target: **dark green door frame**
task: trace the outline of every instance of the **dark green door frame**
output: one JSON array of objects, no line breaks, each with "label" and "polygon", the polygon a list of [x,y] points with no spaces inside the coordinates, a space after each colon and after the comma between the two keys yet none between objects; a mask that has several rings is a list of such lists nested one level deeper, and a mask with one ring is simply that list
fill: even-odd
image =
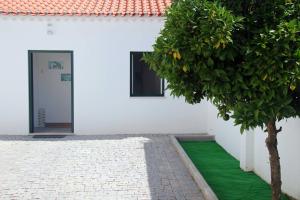
[{"label": "dark green door frame", "polygon": [[71,57],[71,132],[74,133],[74,74],[74,70],[73,51],[69,50],[28,50],[28,61],[29,69],[28,73],[29,75],[29,131],[30,133],[34,133],[34,100],[33,96],[34,92],[33,83],[33,60],[32,60],[34,52],[35,53],[70,53]]}]

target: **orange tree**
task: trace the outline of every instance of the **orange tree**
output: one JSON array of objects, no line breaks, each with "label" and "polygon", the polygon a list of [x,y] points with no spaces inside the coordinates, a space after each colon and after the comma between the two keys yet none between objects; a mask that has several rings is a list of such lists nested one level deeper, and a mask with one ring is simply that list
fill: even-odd
[{"label": "orange tree", "polygon": [[226,120],[233,118],[236,125],[240,125],[241,134],[245,130],[257,127],[264,128],[267,133],[266,143],[270,156],[272,199],[277,200],[281,197],[281,181],[280,164],[277,146],[277,135],[281,128],[276,128],[276,123],[281,120],[300,115],[300,18],[300,0],[222,0],[218,1],[196,0],[178,0],[167,10],[165,25],[155,43],[153,52],[144,55],[144,59],[157,74],[168,81],[168,88],[173,96],[184,96],[188,103],[198,103],[205,98],[211,101],[219,109],[219,115]]}]

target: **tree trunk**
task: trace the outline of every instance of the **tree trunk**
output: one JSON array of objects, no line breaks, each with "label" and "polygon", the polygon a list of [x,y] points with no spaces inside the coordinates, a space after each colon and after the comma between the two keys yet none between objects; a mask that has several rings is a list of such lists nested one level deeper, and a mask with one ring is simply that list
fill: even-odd
[{"label": "tree trunk", "polygon": [[276,128],[276,125],[274,120],[270,120],[267,124],[267,128],[268,136],[265,141],[269,152],[269,158],[271,170],[271,180],[272,196],[272,200],[280,200],[281,194],[281,178],[280,159],[277,147],[277,133],[281,131],[281,127],[278,131]]}]

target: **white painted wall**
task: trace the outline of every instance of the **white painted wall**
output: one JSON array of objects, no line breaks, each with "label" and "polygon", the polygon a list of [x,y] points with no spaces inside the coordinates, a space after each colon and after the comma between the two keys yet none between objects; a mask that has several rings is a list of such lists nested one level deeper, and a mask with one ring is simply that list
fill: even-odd
[{"label": "white painted wall", "polygon": [[0,53],[1,57],[0,70],[0,90],[1,94],[0,105],[0,134],[28,134],[29,129],[28,82],[28,50],[74,50],[74,121],[75,134],[103,134],[136,133],[197,133],[206,132],[206,108],[205,103],[200,105],[190,105],[184,102],[184,98],[175,99],[169,95],[169,90],[164,97],[142,98],[138,97],[134,98],[129,98],[130,86],[130,51],[151,51],[154,42],[163,24],[163,17],[46,17],[18,16],[0,16]]},{"label": "white painted wall", "polygon": [[208,125],[208,133],[215,135],[216,141],[227,151],[237,159],[239,159],[240,155],[240,148],[241,136],[239,126],[233,126],[233,122],[232,120],[224,121],[222,117],[218,118],[217,117],[218,112],[217,111],[216,107],[211,104],[212,103],[207,103],[208,115],[207,121]]},{"label": "white painted wall", "polygon": [[[56,53],[34,52],[33,55],[33,72],[34,112],[34,121],[35,127],[38,127],[38,113],[40,108],[45,109],[45,123],[71,123],[71,81],[61,81],[61,74],[71,74],[71,53]],[[64,69],[49,69],[48,64],[49,61],[56,61],[62,63]]]},{"label": "white painted wall", "polygon": [[[267,148],[265,144],[265,139],[267,135],[259,128],[249,132],[248,134],[254,134],[254,138],[244,135],[242,136],[239,131],[239,127],[233,126],[232,119],[226,122],[221,118],[217,119],[217,110],[213,105],[209,104],[208,107],[208,132],[216,136],[216,141],[227,151],[236,158],[241,161],[241,167],[245,162],[249,161],[253,163],[248,163],[248,168],[253,168],[256,174],[257,174],[265,180],[270,183],[269,157]],[[283,131],[278,136],[278,147],[281,160],[282,186],[283,191],[297,199],[300,199],[300,125],[300,118],[279,122],[278,127],[282,125]],[[244,157],[251,156],[248,160]],[[253,149],[251,146],[253,141]],[[244,148],[248,145],[248,149]]]},{"label": "white painted wall", "polygon": [[[296,119],[290,119],[287,121],[283,121],[278,124],[278,127],[282,125],[283,131],[279,133],[278,138],[278,146],[281,165],[282,181],[283,183],[282,188],[283,190],[297,199],[300,199],[300,119],[298,118]],[[264,179],[270,182],[269,163],[268,158],[269,160],[268,152],[264,142],[265,142],[266,134],[260,129],[256,129],[255,132],[254,150],[255,148],[254,154],[255,172],[261,176]]]}]

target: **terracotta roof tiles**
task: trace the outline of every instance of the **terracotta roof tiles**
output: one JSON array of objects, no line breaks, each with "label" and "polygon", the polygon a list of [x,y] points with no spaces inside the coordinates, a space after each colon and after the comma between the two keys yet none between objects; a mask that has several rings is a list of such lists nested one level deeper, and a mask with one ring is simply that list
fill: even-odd
[{"label": "terracotta roof tiles", "polygon": [[76,16],[88,16],[95,15],[97,16],[102,15],[106,16],[110,15],[115,16],[123,16],[127,15],[132,16],[136,15],[141,16],[146,15],[150,16],[154,15],[156,16],[160,16],[164,14],[167,7],[171,5],[171,0],[0,0],[0,14],[7,15],[41,15],[41,16],[48,15],[52,16],[54,15],[63,16],[61,15]]}]

